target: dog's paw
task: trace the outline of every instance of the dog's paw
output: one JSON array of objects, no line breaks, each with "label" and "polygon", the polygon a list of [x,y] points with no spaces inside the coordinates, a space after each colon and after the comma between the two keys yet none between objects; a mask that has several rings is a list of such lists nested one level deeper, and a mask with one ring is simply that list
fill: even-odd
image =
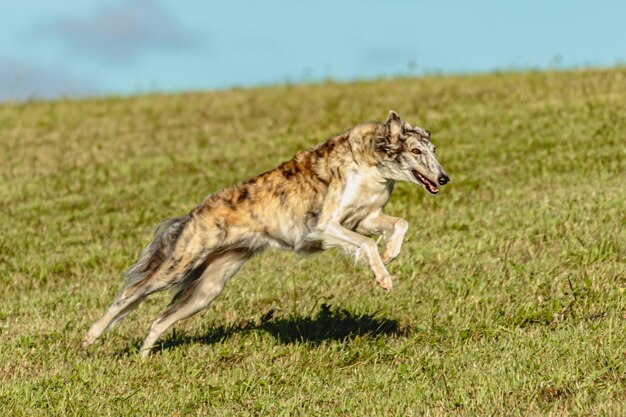
[{"label": "dog's paw", "polygon": [[393,290],[393,284],[391,276],[388,274],[384,274],[386,275],[377,276],[376,279],[377,283],[384,289],[389,292]]},{"label": "dog's paw", "polygon": [[83,337],[83,341],[81,342],[81,346],[85,349],[94,344],[95,341],[98,340],[98,336],[96,336],[90,332]]},{"label": "dog's paw", "polygon": [[389,263],[397,257],[397,254],[393,254],[389,251],[388,250],[384,250],[381,255],[381,258],[382,260],[385,265]]},{"label": "dog's paw", "polygon": [[387,264],[399,256],[401,250],[401,246],[399,245],[388,244],[384,249],[382,253],[381,254],[381,258],[384,264]]},{"label": "dog's paw", "polygon": [[96,338],[90,334],[87,334],[83,339],[81,343],[82,347],[85,349],[91,345],[95,342]]}]

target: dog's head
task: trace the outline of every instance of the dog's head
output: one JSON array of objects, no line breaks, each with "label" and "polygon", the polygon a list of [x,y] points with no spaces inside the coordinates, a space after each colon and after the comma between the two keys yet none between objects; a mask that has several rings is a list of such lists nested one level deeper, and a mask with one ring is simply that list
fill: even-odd
[{"label": "dog's head", "polygon": [[430,131],[417,127],[412,127],[407,123],[403,122],[397,112],[391,111],[387,121],[384,126],[385,137],[379,138],[376,147],[384,162],[378,165],[383,176],[390,180],[406,181],[422,185],[430,194],[438,194],[439,187],[449,183],[449,178],[437,160],[434,146],[430,141]]}]

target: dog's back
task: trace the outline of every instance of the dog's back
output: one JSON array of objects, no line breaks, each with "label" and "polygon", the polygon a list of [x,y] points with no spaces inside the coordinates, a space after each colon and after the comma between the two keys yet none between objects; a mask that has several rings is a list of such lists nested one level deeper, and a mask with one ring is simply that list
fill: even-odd
[{"label": "dog's back", "polygon": [[[316,227],[331,182],[344,189],[351,176],[365,173],[358,165],[358,158],[368,157],[361,153],[355,156],[354,151],[359,152],[363,141],[368,139],[367,132],[375,133],[381,124],[360,125],[309,150],[297,153],[293,158],[274,169],[235,186],[210,196],[199,206],[191,212],[193,219],[204,224],[211,225],[220,232],[219,246],[232,247],[244,247],[252,251],[268,246],[307,251],[316,247],[307,243],[305,237]],[[370,194],[358,194],[364,197],[363,205],[368,205],[372,200]],[[359,130],[355,136],[350,135],[355,129]]]}]

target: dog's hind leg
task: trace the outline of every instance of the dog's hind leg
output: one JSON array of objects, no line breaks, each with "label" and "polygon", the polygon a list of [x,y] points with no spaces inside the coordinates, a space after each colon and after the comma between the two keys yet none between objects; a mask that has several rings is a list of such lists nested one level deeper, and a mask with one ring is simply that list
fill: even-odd
[{"label": "dog's hind leg", "polygon": [[164,290],[173,285],[173,283],[169,283],[170,280],[160,279],[150,279],[124,288],[118,295],[104,315],[94,323],[82,341],[83,347],[87,347],[97,340],[107,329],[125,317],[130,313],[149,295],[155,292]]},{"label": "dog's hind leg", "polygon": [[150,294],[167,289],[178,283],[194,269],[202,263],[211,249],[211,239],[191,221],[189,215],[184,217],[168,220],[157,233],[153,241],[143,252],[138,262],[131,268],[127,274],[129,278],[126,285],[118,294],[115,300],[104,315],[93,324],[83,340],[83,348],[91,345],[108,328],[126,316],[134,309]]},{"label": "dog's hind leg", "polygon": [[144,358],[148,356],[153,346],[160,336],[171,326],[179,321],[190,317],[208,307],[211,303],[222,291],[226,283],[239,269],[252,254],[248,249],[230,249],[225,252],[209,256],[205,263],[199,267],[204,269],[198,274],[192,274],[181,283],[181,287],[166,310],[152,323],[150,330],[141,348],[141,356]]}]

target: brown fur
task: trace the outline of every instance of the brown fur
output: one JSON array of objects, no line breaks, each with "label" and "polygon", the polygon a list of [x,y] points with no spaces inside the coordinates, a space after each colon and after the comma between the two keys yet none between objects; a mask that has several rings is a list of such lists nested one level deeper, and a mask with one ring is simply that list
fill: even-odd
[{"label": "brown fur", "polygon": [[[391,112],[387,123],[368,123],[357,126],[307,151],[298,152],[294,158],[269,171],[242,183],[209,196],[187,215],[166,221],[158,230],[153,241],[143,252],[138,262],[129,270],[127,283],[105,315],[93,325],[83,341],[84,346],[90,345],[110,326],[128,314],[149,294],[176,286],[176,294],[166,311],[155,320],[142,347],[142,355],[147,355],[158,337],[175,322],[190,316],[205,308],[219,295],[227,281],[251,255],[267,247],[277,247],[303,253],[315,252],[331,247],[339,247],[367,260],[379,284],[389,291],[392,287],[391,277],[384,266],[398,255],[408,224],[405,220],[385,215],[382,211],[390,196],[396,180],[419,183],[432,194],[438,192],[438,186],[446,183],[449,179],[435,158],[429,132],[404,123],[395,112]],[[383,235],[386,244],[381,256],[371,236]]]}]

